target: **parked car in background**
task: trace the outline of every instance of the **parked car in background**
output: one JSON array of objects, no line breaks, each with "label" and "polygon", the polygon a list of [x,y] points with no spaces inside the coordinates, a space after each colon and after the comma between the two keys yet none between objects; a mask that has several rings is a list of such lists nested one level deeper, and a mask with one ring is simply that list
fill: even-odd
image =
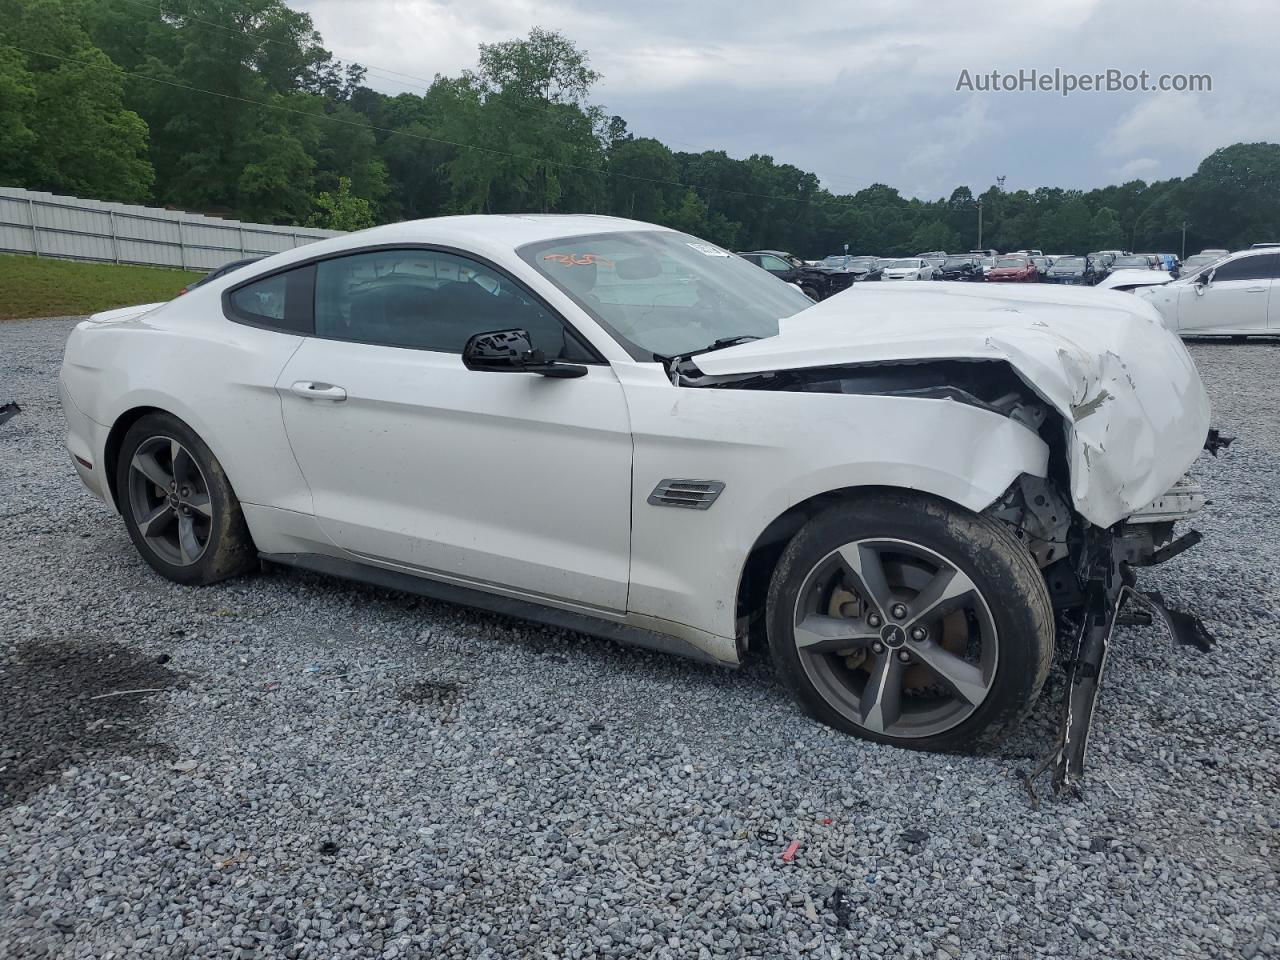
[{"label": "parked car in background", "polygon": [[1040,279],[1043,280],[1052,263],[1050,259],[1042,255],[1034,255],[1029,258],[1035,266]]},{"label": "parked car in background", "polygon": [[890,262],[884,269],[882,279],[886,281],[891,280],[932,280],[935,268],[926,260],[919,258],[901,258]]},{"label": "parked car in background", "polygon": [[1204,267],[1217,262],[1223,259],[1225,255],[1214,253],[1201,253],[1189,257],[1181,264],[1181,272],[1183,276],[1188,275],[1198,272]]},{"label": "parked car in background", "polygon": [[1226,257],[1231,252],[1221,248],[1206,248],[1201,251],[1201,255],[1216,255],[1220,257]]},{"label": "parked car in background", "polygon": [[1239,252],[1202,267],[1195,272],[1185,271],[1180,280],[1135,290],[1135,294],[1145,299],[1156,307],[1168,327],[1182,335],[1209,336],[1280,335],[1280,253],[1271,248],[1259,248]]},{"label": "parked car in background", "polygon": [[969,254],[978,256],[980,257],[993,259],[999,255],[997,250],[992,249],[977,249],[968,251]]},{"label": "parked car in background", "polygon": [[220,266],[185,287],[178,294],[183,295],[207,283],[220,278],[243,267],[257,262],[263,258],[256,257],[233,260]]},{"label": "parked car in background", "polygon": [[1150,270],[1159,269],[1158,262],[1154,255],[1142,254],[1131,254],[1117,257],[1109,263],[1111,271],[1128,270]]},{"label": "parked car in background", "polygon": [[920,253],[916,255],[918,258],[930,260],[934,259],[941,260],[945,260],[949,255],[944,251],[930,251],[928,252]]},{"label": "parked car in background", "polygon": [[882,278],[883,269],[880,265],[880,259],[872,256],[855,256],[850,259],[848,269],[856,274],[856,282],[877,281]]},{"label": "parked car in background", "polygon": [[764,269],[785,282],[792,283],[799,287],[804,294],[814,301],[819,301],[849,288],[854,281],[854,275],[811,266],[784,251],[768,250],[740,252],[742,258]]},{"label": "parked car in background", "polygon": [[1250,249],[1268,249],[1280,247],[1280,242],[1259,242],[1251,244]]},{"label": "parked car in background", "polygon": [[1097,283],[1101,277],[1092,259],[1084,256],[1060,256],[1053,263],[1042,278],[1044,282],[1060,284],[1089,286]]},{"label": "parked car in background", "polygon": [[944,281],[980,281],[984,279],[981,262],[981,258],[973,255],[954,255],[946,258],[934,274],[934,279]]},{"label": "parked car in background", "polygon": [[[193,587],[251,573],[261,562],[344,577],[732,666],[766,641],[781,684],[821,723],[881,743],[929,750],[983,749],[1032,711],[1054,659],[1055,619],[1105,630],[1123,603],[1119,565],[1155,563],[1193,502],[1171,510],[1163,499],[1201,452],[1209,426],[1209,399],[1181,343],[1135,303],[1025,297],[1010,289],[956,287],[947,296],[901,283],[812,306],[796,289],[711,243],[665,228],[603,216],[456,216],[376,227],[285,251],[160,306],[91,317],[71,329],[59,380],[68,449],[82,483],[118,511],[138,553],[161,577]],[[1066,679],[1074,717],[1061,745],[1077,776],[1107,637],[1063,629],[1080,667]],[[94,540],[83,562],[116,563],[113,548]],[[755,712],[742,725],[776,722]]]},{"label": "parked car in background", "polygon": [[996,282],[1035,282],[1039,280],[1039,272],[1036,265],[1029,257],[1021,256],[1003,256],[995,259],[993,268],[986,272],[986,280]]}]

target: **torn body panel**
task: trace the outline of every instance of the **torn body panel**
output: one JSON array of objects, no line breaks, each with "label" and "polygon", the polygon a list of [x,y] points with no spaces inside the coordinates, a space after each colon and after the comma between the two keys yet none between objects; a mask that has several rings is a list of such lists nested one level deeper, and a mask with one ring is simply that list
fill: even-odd
[{"label": "torn body panel", "polygon": [[774,373],[822,367],[947,362],[998,361],[1008,365],[1027,388],[1061,416],[1065,432],[1071,503],[1088,522],[1107,528],[1162,495],[1185,471],[1200,450],[1209,427],[1209,402],[1192,360],[1180,340],[1165,329],[1153,307],[1133,297],[1110,292],[1054,286],[995,288],[949,285],[939,292],[883,286],[828,300],[781,322],[779,335],[693,358],[699,371],[711,377]]}]

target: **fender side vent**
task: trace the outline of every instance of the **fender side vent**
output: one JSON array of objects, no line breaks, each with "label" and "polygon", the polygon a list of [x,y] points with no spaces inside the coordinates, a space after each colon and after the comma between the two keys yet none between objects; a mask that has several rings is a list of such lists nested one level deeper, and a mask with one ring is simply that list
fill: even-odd
[{"label": "fender side vent", "polygon": [[726,485],[721,481],[700,480],[663,479],[646,500],[650,505],[669,506],[705,510],[713,504]]}]

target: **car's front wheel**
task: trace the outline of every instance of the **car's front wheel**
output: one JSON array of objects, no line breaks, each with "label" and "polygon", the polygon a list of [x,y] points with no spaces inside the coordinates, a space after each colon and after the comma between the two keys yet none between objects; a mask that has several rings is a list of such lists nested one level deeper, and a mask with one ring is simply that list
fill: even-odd
[{"label": "car's front wheel", "polygon": [[768,632],[772,656],[781,679],[811,715],[830,726],[871,740],[923,750],[971,750],[994,741],[1031,711],[1047,675],[1053,652],[1053,619],[1045,582],[1029,552],[1000,523],[925,496],[879,493],[833,506],[813,517],[790,542],[775,569],[768,597]]},{"label": "car's front wheel", "polygon": [[244,572],[254,561],[255,551],[240,505],[222,466],[201,438],[187,424],[170,414],[158,413],[142,416],[125,434],[117,457],[116,482],[117,500],[131,539],[145,560],[166,578],[188,585],[209,584]]}]

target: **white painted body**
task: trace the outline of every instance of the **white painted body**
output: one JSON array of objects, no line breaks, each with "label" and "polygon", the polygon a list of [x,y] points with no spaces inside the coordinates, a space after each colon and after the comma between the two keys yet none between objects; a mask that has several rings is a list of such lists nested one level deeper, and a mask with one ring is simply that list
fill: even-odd
[{"label": "white painted body", "polygon": [[[1168,327],[1183,336],[1246,335],[1280,335],[1280,253],[1264,248],[1240,252],[1174,282],[1136,291],[1136,295],[1157,308]],[[1230,278],[1232,272],[1246,272],[1248,278]]]},{"label": "white painted body", "polygon": [[1096,289],[1131,290],[1139,287],[1166,284],[1172,279],[1168,271],[1160,270],[1121,269],[1111,272],[1096,285]]},{"label": "white painted body", "polygon": [[[206,284],[167,304],[112,312],[78,324],[68,342],[61,380],[69,447],[85,485],[110,503],[106,443],[113,423],[141,406],[165,410],[184,420],[210,446],[236,490],[257,548],[265,554],[313,554],[350,560],[647,629],[685,640],[718,661],[734,662],[738,654],[737,592],[747,557],[763,530],[790,507],[827,492],[880,485],[926,492],[974,512],[989,507],[1021,474],[1046,475],[1049,448],[1032,429],[993,411],[947,399],[674,386],[664,363],[636,359],[584,309],[514,252],[524,244],[571,236],[663,228],[600,217],[450,217],[377,228],[282,253]],[[902,288],[864,285],[782,320],[778,335],[696,357],[706,375],[931,358],[1004,360],[1070,425],[1071,495],[1078,513],[1104,527],[1143,507],[1173,484],[1197,455],[1208,427],[1208,402],[1190,357],[1151,307],[1131,296],[1059,287],[980,288],[916,284]],[[588,341],[604,360],[578,379],[469,371],[455,354],[350,343],[232,323],[223,313],[222,291],[284,266],[373,245],[436,244],[484,258],[537,294]],[[709,510],[676,509],[647,503],[657,483],[667,478],[715,478],[726,488]],[[295,386],[307,382],[342,385],[341,402],[297,395]]]}]

